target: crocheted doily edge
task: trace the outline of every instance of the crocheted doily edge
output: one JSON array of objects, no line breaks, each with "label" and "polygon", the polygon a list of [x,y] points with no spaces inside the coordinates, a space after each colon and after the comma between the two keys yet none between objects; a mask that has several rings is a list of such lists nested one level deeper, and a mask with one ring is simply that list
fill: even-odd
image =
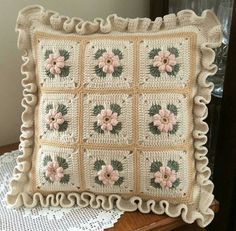
[{"label": "crocheted doily edge", "polygon": [[[196,220],[199,226],[204,227],[208,225],[212,220],[214,216],[214,212],[209,208],[214,198],[213,193],[213,184],[209,179],[211,172],[207,166],[208,162],[207,155],[207,148],[203,146],[207,140],[206,134],[208,131],[208,127],[204,120],[208,114],[206,104],[210,102],[213,84],[206,81],[208,75],[212,75],[217,71],[217,67],[213,63],[216,53],[211,49],[217,47],[221,44],[222,38],[221,27],[218,20],[212,11],[206,9],[200,17],[190,10],[184,10],[174,14],[167,15],[162,18],[156,18],[154,22],[147,18],[137,18],[135,19],[123,18],[113,15],[108,16],[106,20],[97,18],[92,22],[83,20],[79,18],[71,18],[64,16],[60,16],[57,12],[45,10],[42,6],[35,5],[26,7],[19,12],[16,29],[19,33],[18,42],[18,47],[25,52],[22,57],[23,63],[21,69],[25,77],[22,81],[23,88],[24,86],[22,105],[24,108],[22,115],[22,123],[20,141],[20,148],[24,153],[17,158],[17,165],[14,169],[9,192],[6,199],[9,205],[13,207],[25,206],[28,207],[33,207],[39,204],[42,206],[55,206],[70,207],[77,205],[84,207],[89,205],[94,208],[102,207],[107,210],[112,209],[115,205],[119,210],[130,211],[139,210],[144,213],[153,212],[157,214],[161,214],[165,213],[173,218],[181,215],[183,220],[187,223],[192,223]],[[193,112],[195,117],[193,135],[195,140],[194,144],[195,152],[194,156],[196,165],[196,180],[200,188],[200,198],[197,203],[189,204],[172,204],[165,200],[158,201],[152,200],[145,201],[141,197],[135,196],[128,199],[123,199],[121,195],[113,194],[108,196],[98,195],[89,192],[77,193],[72,192],[67,194],[61,192],[45,196],[38,192],[33,194],[28,193],[24,186],[29,182],[29,174],[31,167],[31,157],[33,152],[34,142],[34,109],[37,103],[37,86],[35,80],[35,67],[32,54],[30,38],[30,28],[32,20],[38,20],[43,24],[48,26],[52,29],[66,33],[73,33],[82,35],[86,34],[101,33],[108,33],[112,31],[118,31],[134,33],[166,31],[173,28],[194,25],[201,29],[206,23],[210,29],[206,35],[206,42],[201,45],[202,63],[202,68],[198,78],[198,87],[197,92],[194,98],[194,108]]]}]

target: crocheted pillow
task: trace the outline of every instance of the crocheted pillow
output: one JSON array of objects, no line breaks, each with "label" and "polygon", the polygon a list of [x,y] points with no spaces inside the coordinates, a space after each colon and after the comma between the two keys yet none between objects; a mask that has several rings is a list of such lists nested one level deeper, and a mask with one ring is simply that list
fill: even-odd
[{"label": "crocheted pillow", "polygon": [[200,226],[205,226],[211,222],[214,214],[209,207],[213,199],[213,184],[209,179],[210,171],[207,166],[206,149],[204,145],[206,141],[207,125],[203,120],[207,115],[207,108],[205,104],[209,103],[212,84],[205,81],[207,76],[215,73],[217,68],[213,63],[215,54],[211,48],[219,46],[221,42],[220,26],[214,14],[210,11],[206,11],[199,17],[189,10],[180,11],[177,15],[171,14],[153,21],[147,18],[126,19],[113,15],[107,17],[106,21],[99,19],[90,22],[77,18],[69,18],[52,11],[47,11],[40,6],[31,6],[20,11],[17,22],[17,30],[19,34],[18,47],[24,51],[22,72],[25,76],[22,82],[24,87],[22,104],[25,110],[22,115],[23,124],[20,147],[24,153],[18,159],[7,200],[9,204],[16,207],[20,206],[33,207],[37,205],[70,207],[76,205],[97,208],[112,209],[114,205],[121,210],[132,211],[138,209],[145,214],[151,211],[157,214],[165,213],[173,217],[181,215],[184,221],[190,223],[196,220]]}]

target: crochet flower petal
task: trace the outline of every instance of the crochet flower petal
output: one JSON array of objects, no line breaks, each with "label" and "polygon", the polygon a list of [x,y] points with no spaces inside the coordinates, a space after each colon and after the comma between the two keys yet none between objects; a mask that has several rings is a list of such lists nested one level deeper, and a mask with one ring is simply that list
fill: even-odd
[{"label": "crochet flower petal", "polygon": [[108,131],[111,131],[113,129],[113,125],[112,127],[111,123],[108,123],[106,128],[107,128]]},{"label": "crochet flower petal", "polygon": [[115,118],[113,119],[111,119],[111,123],[114,127],[115,126],[118,124],[118,120]]},{"label": "crochet flower petal", "polygon": [[161,121],[159,119],[155,119],[157,120],[154,120],[153,124],[155,125],[153,126],[160,126],[161,125]]},{"label": "crochet flower petal", "polygon": [[160,117],[164,117],[165,116],[165,112],[162,108],[160,111],[159,109],[159,115]]},{"label": "crochet flower petal", "polygon": [[162,188],[166,187],[166,181],[162,181],[161,180],[160,185]]},{"label": "crochet flower petal", "polygon": [[107,66],[106,64],[103,68],[103,72],[107,73],[109,68],[108,64]]},{"label": "crochet flower petal", "polygon": [[166,65],[166,67],[165,67],[167,72],[172,72],[172,67],[170,65]]},{"label": "crochet flower petal", "polygon": [[49,124],[50,130],[53,130],[54,128],[54,124],[52,123]]},{"label": "crochet flower petal", "polygon": [[163,132],[168,132],[168,125],[164,124],[162,124],[159,126],[159,130]]},{"label": "crochet flower petal", "polygon": [[103,131],[107,130],[107,126],[104,122],[101,127],[101,128]]},{"label": "crochet flower petal", "polygon": [[106,110],[104,109],[103,110],[102,109],[100,113],[102,120],[105,115],[106,117]]},{"label": "crochet flower petal", "polygon": [[58,118],[56,122],[59,124],[63,124],[65,120],[63,119],[65,118],[60,118],[59,120]]},{"label": "crochet flower petal", "polygon": [[171,170],[168,166],[166,167],[165,168],[165,173],[169,175],[171,174]]},{"label": "crochet flower petal", "polygon": [[169,58],[170,54],[170,52],[169,51],[165,51],[164,53],[163,51],[163,55],[165,58]]},{"label": "crochet flower petal", "polygon": [[45,70],[50,70],[52,66],[52,64],[51,63],[47,63],[45,67],[47,69]]},{"label": "crochet flower petal", "polygon": [[107,109],[106,111],[106,115],[109,116],[111,116],[113,112],[112,111],[111,109]]},{"label": "crochet flower petal", "polygon": [[166,65],[162,64],[164,65],[159,66],[159,71],[161,72],[165,72],[165,69]]},{"label": "crochet flower petal", "polygon": [[50,69],[50,73],[55,74],[56,74],[54,67],[52,66]]},{"label": "crochet flower petal", "polygon": [[104,61],[100,61],[102,62],[99,62],[99,68],[101,68],[105,66],[105,62]]},{"label": "crochet flower petal", "polygon": [[[152,117],[156,120],[160,120],[161,118],[162,117],[158,114],[156,114]],[[160,111],[159,112],[160,114]]]},{"label": "crochet flower petal", "polygon": [[172,182],[169,180],[167,180],[166,183],[166,187],[171,188],[172,186]]},{"label": "crochet flower petal", "polygon": [[61,69],[59,67],[55,66],[54,65],[54,70],[56,74],[60,74],[61,73]]},{"label": "crochet flower petal", "polygon": [[64,58],[65,60],[64,56],[60,56],[58,57],[57,57],[56,61],[59,62],[65,63],[64,62]]},{"label": "crochet flower petal", "polygon": [[163,174],[165,173],[165,168],[166,167],[162,166],[160,168],[160,173]]},{"label": "crochet flower petal", "polygon": [[156,55],[154,58],[155,61],[157,61],[161,62],[162,60],[162,59],[160,55]]},{"label": "crochet flower petal", "polygon": [[118,115],[118,114],[119,113],[113,112],[111,116],[112,119],[117,119]]},{"label": "crochet flower petal", "polygon": [[62,61],[58,62],[57,61],[56,66],[59,68],[63,68],[65,66],[64,63],[65,62],[60,62]]},{"label": "crochet flower petal", "polygon": [[108,164],[106,167],[106,171],[109,173],[111,173],[113,170],[113,168],[111,164]]},{"label": "crochet flower petal", "polygon": [[54,124],[53,122],[53,128],[56,130],[60,129],[59,128],[59,124],[55,122]]},{"label": "crochet flower petal", "polygon": [[174,130],[173,129],[173,124],[171,123],[168,124],[168,128],[167,132],[170,131]]},{"label": "crochet flower petal", "polygon": [[113,65],[108,65],[108,73],[113,73],[114,72],[114,68]]},{"label": "crochet flower petal", "polygon": [[162,65],[162,62],[160,61],[154,61],[153,64],[153,66],[157,66],[158,67]]}]

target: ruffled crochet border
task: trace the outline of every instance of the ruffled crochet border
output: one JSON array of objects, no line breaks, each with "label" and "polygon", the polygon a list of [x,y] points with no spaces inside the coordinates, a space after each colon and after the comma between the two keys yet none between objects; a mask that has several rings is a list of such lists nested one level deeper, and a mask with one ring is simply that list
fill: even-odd
[{"label": "ruffled crochet border", "polygon": [[[57,12],[45,10],[42,6],[28,6],[20,11],[18,16],[16,30],[19,32],[18,47],[25,52],[22,57],[24,62],[21,69],[25,77],[22,81],[23,88],[24,86],[22,105],[24,108],[22,115],[22,122],[20,144],[23,154],[18,157],[16,166],[13,173],[13,178],[10,184],[10,190],[7,196],[7,203],[15,208],[23,205],[27,207],[33,207],[39,204],[42,206],[55,206],[70,207],[74,205],[78,205],[84,207],[89,205],[94,208],[112,209],[115,205],[119,210],[130,211],[134,211],[138,209],[144,213],[153,212],[157,214],[161,214],[165,213],[173,218],[181,215],[183,220],[188,223],[192,223],[196,220],[199,226],[203,227],[209,224],[215,215],[209,207],[213,200],[213,183],[209,180],[210,170],[207,166],[208,160],[206,156],[208,150],[204,146],[207,139],[206,134],[208,130],[208,126],[204,121],[207,115],[207,109],[206,104],[210,102],[213,85],[206,81],[207,75],[212,75],[216,72],[217,68],[213,63],[215,56],[215,52],[211,49],[220,45],[222,40],[221,29],[220,25],[213,12],[207,10],[203,12],[201,16],[197,16],[193,11],[189,10],[180,11],[177,15],[173,14],[166,15],[162,18],[156,18],[154,22],[147,18],[137,18],[135,19],[123,18],[113,15],[108,16],[106,20],[96,18],[93,22],[85,21],[79,18],[60,16]],[[34,109],[37,103],[37,86],[35,80],[35,66],[32,54],[30,38],[30,28],[32,20],[37,20],[54,30],[60,31],[64,33],[72,33],[80,35],[98,33],[108,33],[112,31],[131,32],[153,32],[164,31],[185,26],[192,25],[202,29],[207,37],[207,41],[201,45],[202,63],[202,69],[198,77],[198,83],[196,95],[194,99],[194,112],[195,120],[193,136],[195,140],[194,144],[196,168],[197,172],[196,180],[200,187],[200,198],[195,204],[172,204],[164,200],[160,201],[150,200],[145,201],[141,198],[136,196],[129,199],[124,199],[119,195],[112,194],[108,196],[96,195],[89,192],[64,194],[60,192],[56,194],[51,194],[44,196],[40,193],[29,194],[26,186],[29,180],[29,174],[31,167],[31,157],[33,152],[34,140]],[[205,23],[210,30],[204,31]]]}]

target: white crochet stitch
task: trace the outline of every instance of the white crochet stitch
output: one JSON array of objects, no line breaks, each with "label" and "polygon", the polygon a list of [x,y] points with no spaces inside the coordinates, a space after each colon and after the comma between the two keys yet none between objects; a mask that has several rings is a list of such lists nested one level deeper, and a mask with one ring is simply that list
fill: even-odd
[{"label": "white crochet stitch", "polygon": [[7,230],[22,231],[22,224],[24,224],[23,229],[25,230],[52,231],[57,231],[59,226],[59,230],[71,230],[82,231],[86,230],[93,231],[101,231],[108,228],[113,227],[123,213],[117,209],[106,211],[102,209],[85,208],[75,207],[70,208],[54,207],[50,206],[50,207],[45,208],[38,206],[34,208],[26,208],[24,207],[16,209],[12,209],[7,205],[5,200],[5,196],[8,190],[8,184],[10,181],[13,169],[16,164],[16,158],[23,153],[18,151],[14,151],[0,156],[0,183],[1,181],[0,190],[0,231]]},{"label": "white crochet stitch", "polygon": [[153,21],[149,19],[125,19],[111,14],[106,20],[96,19],[92,22],[86,22],[78,18],[69,18],[47,10],[40,6],[30,6],[20,11],[17,23],[17,29],[19,33],[18,45],[25,53],[22,70],[26,77],[22,82],[25,89],[22,104],[25,109],[22,116],[23,122],[21,140],[22,156],[18,158],[18,164],[14,171],[10,191],[7,196],[7,202],[14,207],[24,206],[32,208],[37,205],[71,207],[75,205],[83,207],[89,206],[109,210],[116,206],[123,211],[134,211],[138,209],[146,214],[151,211],[157,214],[165,213],[173,217],[181,216],[186,223],[197,221],[200,226],[206,226],[212,221],[214,214],[209,207],[213,199],[213,183],[209,180],[210,172],[207,163],[205,143],[208,128],[204,120],[207,114],[206,103],[209,103],[212,84],[206,81],[207,76],[215,73],[217,68],[214,64],[214,48],[221,44],[221,32],[218,20],[211,11],[206,11],[200,16],[189,10],[181,11],[177,15],[171,14]]}]

